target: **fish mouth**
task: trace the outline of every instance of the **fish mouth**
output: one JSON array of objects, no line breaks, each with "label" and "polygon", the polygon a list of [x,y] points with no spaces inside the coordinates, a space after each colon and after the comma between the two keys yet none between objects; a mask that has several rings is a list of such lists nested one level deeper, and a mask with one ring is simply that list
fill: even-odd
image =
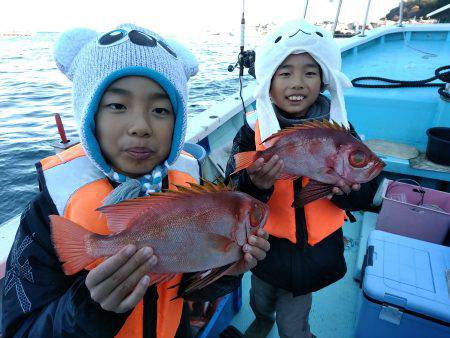
[{"label": "fish mouth", "polygon": [[382,171],[383,169],[386,165],[387,164],[380,159],[378,159],[374,165],[369,170],[369,177],[371,177],[376,174]]}]

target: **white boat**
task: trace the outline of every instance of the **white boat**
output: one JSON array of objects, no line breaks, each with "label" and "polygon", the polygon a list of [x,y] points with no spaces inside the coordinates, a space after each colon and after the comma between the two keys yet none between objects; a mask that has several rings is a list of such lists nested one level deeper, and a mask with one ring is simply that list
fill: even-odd
[{"label": "white boat", "polygon": [[[428,140],[426,132],[433,127],[450,127],[450,99],[438,93],[438,87],[427,87],[407,88],[403,87],[394,89],[374,88],[353,88],[344,93],[349,119],[362,138],[375,149],[387,164],[382,175],[391,178],[414,178],[420,185],[443,191],[450,191],[450,166],[432,164],[425,156]],[[350,79],[366,76],[374,76],[412,81],[433,77],[436,69],[450,64],[450,24],[418,25],[399,25],[372,29],[349,39],[339,40],[343,59],[343,70]],[[344,233],[348,241],[345,252],[348,269],[346,276],[334,284],[314,294],[310,322],[312,330],[318,337],[354,337],[358,313],[358,303],[362,293],[359,280],[368,236],[377,224],[377,213],[362,212],[355,215],[358,222],[344,225]],[[199,144],[207,151],[202,166],[204,176],[211,180],[224,176],[233,138],[244,122],[243,102],[247,111],[254,108],[253,89],[255,85],[251,84],[243,89],[242,100],[238,92],[210,109],[189,118],[186,141]],[[254,318],[248,304],[249,274],[245,274],[241,291],[223,298],[209,323],[199,332],[198,337],[216,337],[230,323],[242,332]],[[0,279],[4,277],[4,265],[15,235],[20,215],[0,226]],[[268,337],[278,337],[275,327]],[[446,93],[450,92],[448,88],[441,89]],[[411,158],[411,151],[417,155]],[[442,151],[450,151],[449,146]],[[450,70],[444,69],[442,74]]]}]

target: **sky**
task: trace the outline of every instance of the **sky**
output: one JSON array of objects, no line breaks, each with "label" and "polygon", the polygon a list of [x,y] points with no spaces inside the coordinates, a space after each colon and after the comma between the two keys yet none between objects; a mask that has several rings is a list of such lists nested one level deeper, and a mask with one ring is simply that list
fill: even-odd
[{"label": "sky", "polygon": [[[103,31],[108,30],[120,23],[127,22],[132,22],[162,33],[195,32],[208,30],[213,31],[223,31],[239,29],[240,20],[243,4],[242,0],[171,0],[70,0],[4,0],[1,7],[0,33],[14,31],[62,31],[75,27],[87,27]],[[255,25],[259,23],[273,23],[278,24],[289,19],[298,18],[303,15],[305,0],[244,0],[246,21],[248,25]],[[339,0],[309,0],[307,19],[312,22],[327,20],[334,21]],[[348,22],[363,22],[367,5],[369,0],[343,0],[339,21]],[[399,0],[371,0],[369,20],[375,20],[383,16],[392,8],[398,5]]]}]

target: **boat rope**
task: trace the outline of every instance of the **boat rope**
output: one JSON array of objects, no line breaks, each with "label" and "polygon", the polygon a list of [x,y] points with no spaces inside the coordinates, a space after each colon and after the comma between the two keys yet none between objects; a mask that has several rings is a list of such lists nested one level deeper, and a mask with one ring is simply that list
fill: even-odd
[{"label": "boat rope", "polygon": [[[397,80],[380,77],[366,76],[368,77],[360,77],[356,78],[351,81],[354,87],[367,88],[400,88],[404,87],[408,88],[417,87],[439,87],[438,92],[440,95],[447,99],[450,99],[450,92],[446,92],[446,87],[450,82],[450,65],[440,67],[435,70],[435,76],[422,80]],[[359,83],[366,81],[384,82],[388,84]],[[442,83],[429,83],[438,79],[444,82]]]}]

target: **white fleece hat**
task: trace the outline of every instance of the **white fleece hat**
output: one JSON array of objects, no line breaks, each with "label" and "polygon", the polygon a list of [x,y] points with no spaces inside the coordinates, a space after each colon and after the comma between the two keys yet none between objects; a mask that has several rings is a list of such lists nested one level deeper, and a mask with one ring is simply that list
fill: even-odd
[{"label": "white fleece hat", "polygon": [[341,51],[329,32],[320,27],[310,24],[302,19],[288,22],[269,34],[262,46],[256,49],[255,73],[258,84],[254,94],[256,101],[256,106],[262,141],[281,129],[275,114],[269,95],[271,80],[277,69],[290,54],[309,53],[320,66],[322,71],[322,80],[326,88],[331,93],[330,119],[348,128],[347,114],[343,94],[343,89],[352,87],[350,80],[341,72]]}]

